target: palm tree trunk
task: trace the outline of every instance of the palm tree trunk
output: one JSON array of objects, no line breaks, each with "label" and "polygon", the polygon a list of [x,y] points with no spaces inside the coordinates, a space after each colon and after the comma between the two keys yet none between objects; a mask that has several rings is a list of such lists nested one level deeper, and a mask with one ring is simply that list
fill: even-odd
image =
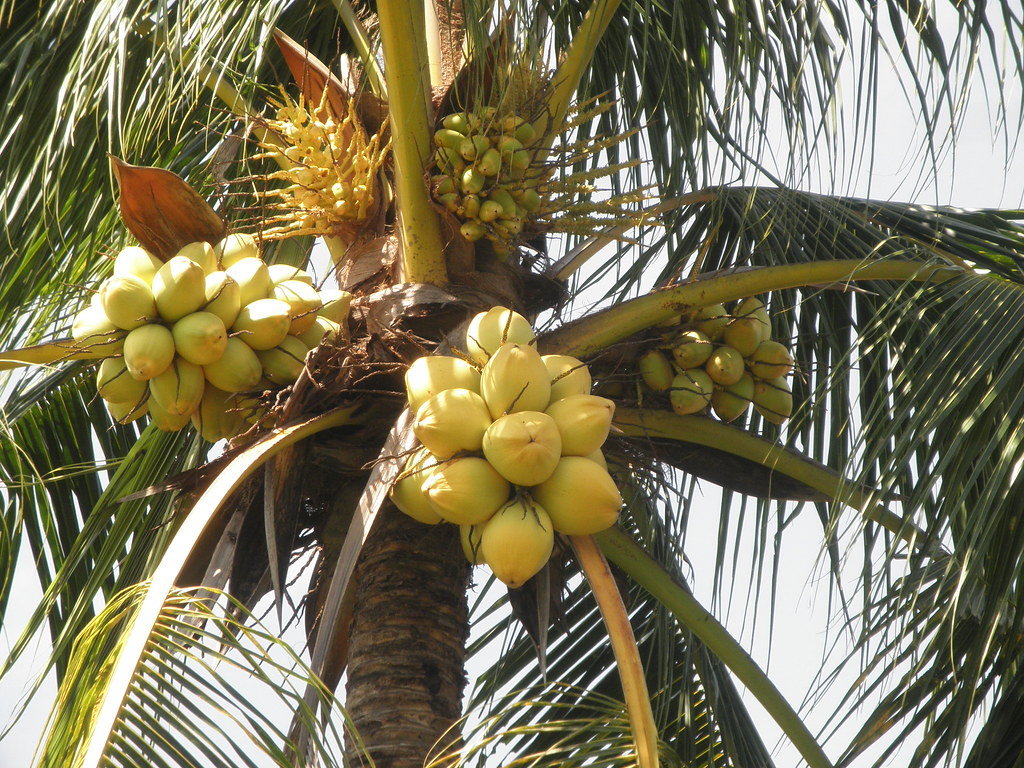
[{"label": "palm tree trunk", "polygon": [[[420,766],[440,739],[444,745],[452,739],[448,731],[461,714],[465,678],[464,663],[468,627],[467,590],[470,568],[462,552],[457,528],[451,525],[423,526],[387,503],[368,539],[356,569],[358,591],[350,634],[346,707],[364,746],[379,768]],[[359,752],[352,743],[347,744],[349,764],[362,764]]]}]

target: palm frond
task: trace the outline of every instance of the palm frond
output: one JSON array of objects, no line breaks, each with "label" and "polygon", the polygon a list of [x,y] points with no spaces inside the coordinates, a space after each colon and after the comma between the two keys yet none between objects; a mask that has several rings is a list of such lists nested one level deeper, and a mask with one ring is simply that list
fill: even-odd
[{"label": "palm frond", "polygon": [[[212,601],[196,599],[190,591],[174,591],[162,609],[120,705],[116,728],[105,742],[92,741],[96,705],[112,682],[113,658],[131,628],[133,618],[145,597],[144,585],[118,592],[82,633],[76,645],[69,674],[60,689],[39,764],[43,766],[139,765],[170,766],[185,764],[264,765],[293,766],[300,753],[304,763],[340,767],[347,722],[336,717],[321,720],[303,704],[302,688],[314,686],[322,712],[331,712],[333,698],[285,642],[243,611],[244,623],[219,613]],[[282,713],[295,712],[298,728],[292,735],[281,728]],[[301,754],[295,737],[299,732],[306,737],[307,750]]]}]

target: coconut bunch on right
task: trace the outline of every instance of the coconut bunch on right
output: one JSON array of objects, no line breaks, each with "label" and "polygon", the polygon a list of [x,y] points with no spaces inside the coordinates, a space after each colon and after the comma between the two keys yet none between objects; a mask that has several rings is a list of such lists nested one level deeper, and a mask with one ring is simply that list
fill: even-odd
[{"label": "coconut bunch on right", "polygon": [[765,304],[755,297],[747,297],[728,310],[722,303],[701,308],[689,320],[663,335],[657,344],[643,353],[637,361],[643,387],[652,392],[667,393],[673,411],[679,415],[701,414],[710,411],[723,421],[737,420],[752,405],[765,420],[780,425],[793,414],[792,391],[787,378],[794,368],[793,356],[784,344],[771,338],[771,322]]},{"label": "coconut bunch on right", "polygon": [[502,306],[474,316],[468,330],[465,356],[425,356],[414,361],[406,373],[407,402],[415,415],[412,428],[422,446],[409,456],[391,492],[391,499],[402,512],[425,524],[451,523],[460,526],[464,551],[472,564],[486,564],[507,586],[518,587],[538,572],[550,558],[556,533],[587,536],[615,524],[623,500],[600,451],[612,425],[614,402],[591,394],[592,380],[588,367],[575,357],[538,353],[532,328],[526,318]]}]

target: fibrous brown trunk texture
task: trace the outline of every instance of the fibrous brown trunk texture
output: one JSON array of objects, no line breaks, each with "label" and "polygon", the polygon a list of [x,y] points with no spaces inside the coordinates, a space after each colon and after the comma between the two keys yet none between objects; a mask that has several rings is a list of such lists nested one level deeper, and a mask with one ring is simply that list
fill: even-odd
[{"label": "fibrous brown trunk texture", "polygon": [[[346,707],[364,747],[379,768],[414,768],[422,765],[439,740],[449,741],[456,732],[449,730],[460,716],[465,679],[464,663],[468,628],[467,588],[470,568],[462,552],[457,526],[443,524],[430,527],[412,520],[387,503],[380,513],[357,564],[357,595],[350,635]],[[347,748],[349,765],[365,764],[361,752],[350,743]]]}]

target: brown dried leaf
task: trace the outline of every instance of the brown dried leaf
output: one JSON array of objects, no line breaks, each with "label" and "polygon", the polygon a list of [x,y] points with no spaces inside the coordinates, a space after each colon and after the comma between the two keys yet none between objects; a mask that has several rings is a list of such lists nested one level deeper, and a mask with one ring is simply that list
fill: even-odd
[{"label": "brown dried leaf", "polygon": [[204,199],[176,174],[161,168],[131,165],[110,154],[111,168],[120,188],[120,210],[125,225],[143,247],[164,261],[170,258],[184,245],[198,241],[217,242],[227,233],[224,223]]},{"label": "brown dried leaf", "polygon": [[[335,117],[346,114],[348,110],[346,105],[351,94],[341,81],[330,70],[326,65],[306,49],[280,30],[275,29],[273,34],[293,77],[308,105],[320,105],[326,89],[326,99]],[[320,120],[326,116],[320,115]]]}]

